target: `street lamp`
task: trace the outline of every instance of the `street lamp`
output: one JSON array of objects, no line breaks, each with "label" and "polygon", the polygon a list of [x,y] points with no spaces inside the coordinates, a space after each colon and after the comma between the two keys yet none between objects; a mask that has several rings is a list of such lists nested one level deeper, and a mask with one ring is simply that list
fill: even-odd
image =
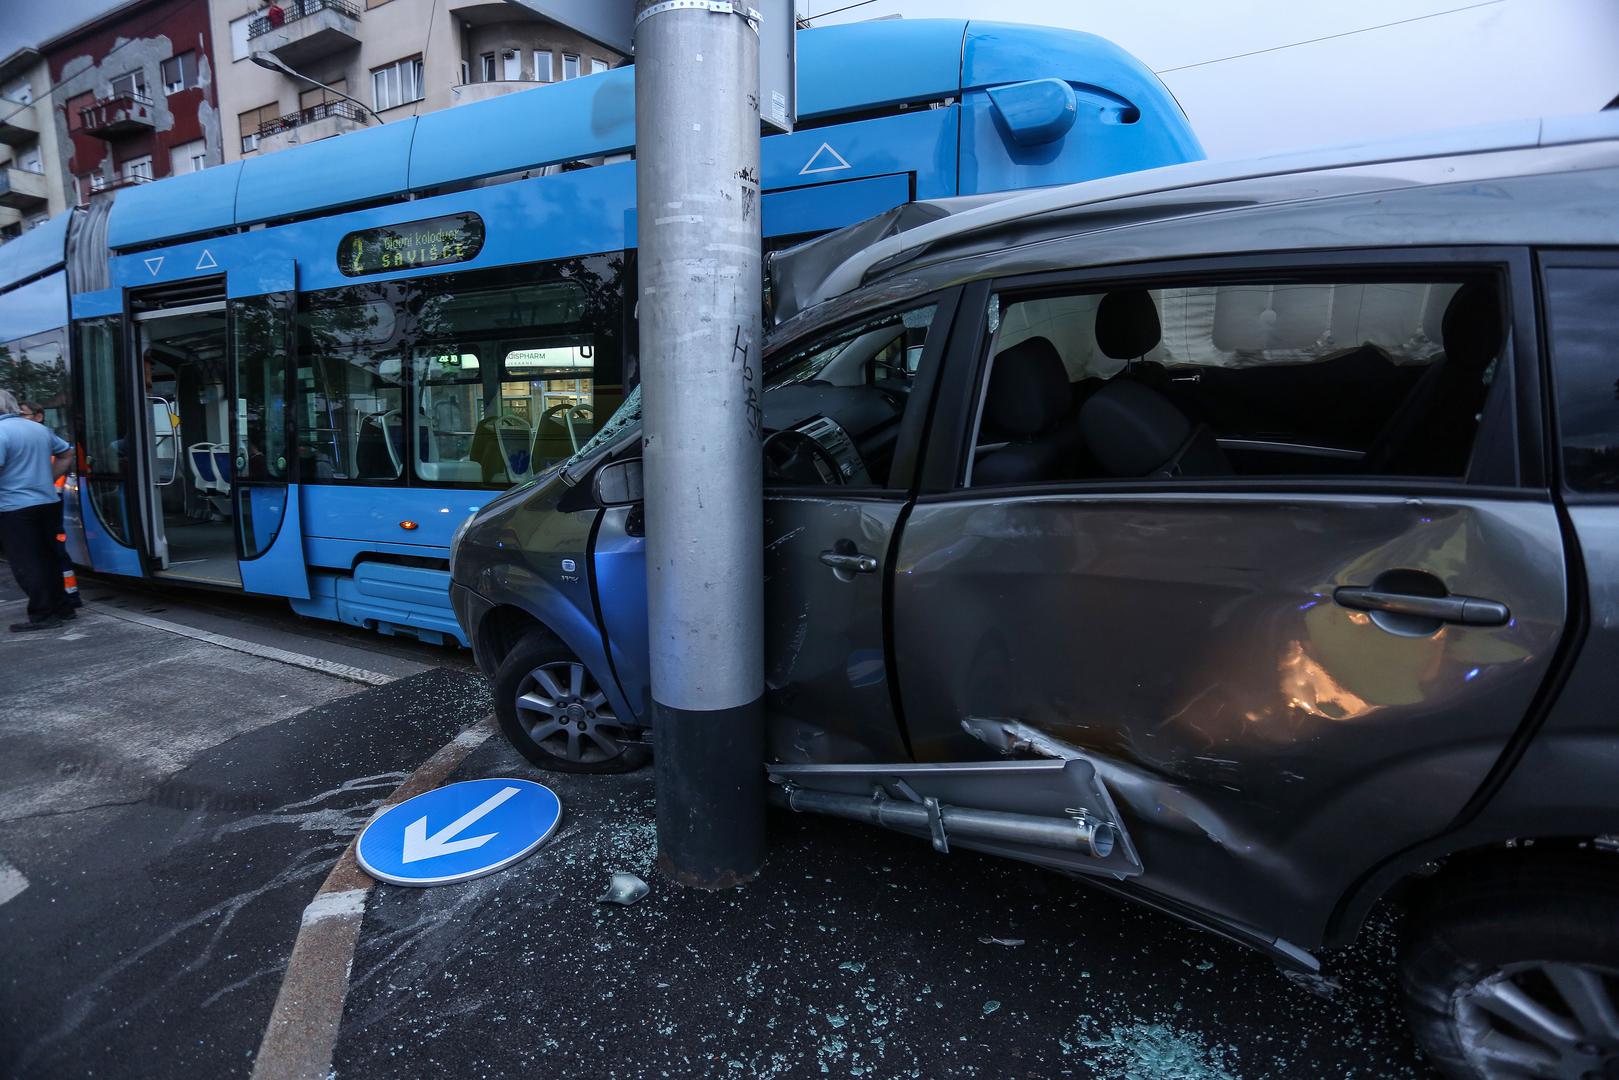
[{"label": "street lamp", "polygon": [[249,57],[250,61],[256,65],[308,83],[320,88],[337,97],[354,104],[364,114],[375,115],[368,107],[354,98],[295,70],[267,51],[252,51]]}]

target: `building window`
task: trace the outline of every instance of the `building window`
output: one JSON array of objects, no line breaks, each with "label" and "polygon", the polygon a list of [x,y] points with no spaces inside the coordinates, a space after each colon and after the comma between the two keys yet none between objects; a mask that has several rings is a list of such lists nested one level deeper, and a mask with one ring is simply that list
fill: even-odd
[{"label": "building window", "polygon": [[372,70],[374,105],[376,112],[421,100],[423,96],[423,62],[420,55],[398,61],[383,67]]},{"label": "building window", "polygon": [[327,87],[317,87],[301,91],[299,99],[299,108],[301,112],[312,114],[302,117],[306,121],[319,118],[325,114],[322,107],[332,103],[344,101],[347,90],[346,77],[330,81]]},{"label": "building window", "polygon": [[260,125],[279,117],[279,104],[271,103],[239,114],[239,129],[242,153],[247,153],[258,149]]},{"label": "building window", "polygon": [[470,69],[467,61],[463,60],[459,62],[460,80],[460,85],[465,85],[470,83]]},{"label": "building window", "polygon": [[239,61],[248,58],[251,52],[249,41],[249,29],[252,22],[261,16],[259,12],[255,11],[231,21],[229,25],[231,38],[232,56],[233,61]]},{"label": "building window", "polygon": [[153,179],[153,160],[151,155],[145,155],[124,161],[120,167],[122,178],[129,182],[145,182]]},{"label": "building window", "polygon": [[502,55],[502,79],[509,81],[517,81],[521,79],[521,55],[515,50],[503,50]]},{"label": "building window", "polygon": [[196,53],[192,50],[161,62],[161,73],[165,94],[173,94],[196,85]]},{"label": "building window", "polygon": [[536,49],[534,53],[534,80],[542,82],[550,82],[554,80],[553,65],[553,53],[549,50],[542,50]]},{"label": "building window", "polygon": [[485,82],[495,81],[496,77],[495,54],[491,53],[481,54],[481,80]]},{"label": "building window", "polygon": [[562,65],[564,79],[578,78],[580,74],[580,58],[576,55],[572,55],[564,53]]},{"label": "building window", "polygon": [[607,61],[597,58],[591,58],[591,75],[608,71],[610,66]]},{"label": "building window", "polygon": [[126,95],[144,98],[146,93],[146,86],[144,76],[144,71],[137,70],[114,78],[111,83],[111,95],[115,97]]},{"label": "building window", "polygon": [[170,148],[171,165],[170,174],[177,175],[200,171],[206,167],[206,144],[204,140],[198,139]]},{"label": "building window", "polygon": [[42,175],[44,171],[41,151],[38,145],[34,144],[27,149],[17,153],[16,162],[16,167],[24,171]]},{"label": "building window", "polygon": [[27,78],[20,78],[0,87],[0,97],[8,101],[24,105],[32,103],[33,99],[31,84]]}]

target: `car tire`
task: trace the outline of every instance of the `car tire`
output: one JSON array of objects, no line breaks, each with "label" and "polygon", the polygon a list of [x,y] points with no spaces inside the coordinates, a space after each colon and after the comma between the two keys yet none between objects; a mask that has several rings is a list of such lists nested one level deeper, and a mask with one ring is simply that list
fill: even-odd
[{"label": "car tire", "polygon": [[577,773],[624,773],[641,767],[650,759],[650,749],[637,738],[639,732],[620,723],[598,680],[581,659],[549,633],[537,629],[524,636],[501,662],[493,679],[496,711],[502,730],[515,748],[534,765],[550,771]]},{"label": "car tire", "polygon": [[1619,1075],[1619,859],[1610,868],[1598,857],[1521,855],[1477,872],[1465,872],[1434,882],[1412,915],[1401,959],[1401,984],[1410,1028],[1426,1054],[1445,1076],[1471,1080],[1507,1076],[1568,1076],[1601,1080]]}]

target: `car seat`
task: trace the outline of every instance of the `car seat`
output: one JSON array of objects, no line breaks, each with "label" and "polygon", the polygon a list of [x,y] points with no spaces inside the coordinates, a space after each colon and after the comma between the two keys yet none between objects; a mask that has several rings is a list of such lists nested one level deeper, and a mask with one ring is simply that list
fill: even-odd
[{"label": "car seat", "polygon": [[[1040,482],[1074,477],[1081,452],[1080,432],[1072,409],[1073,391],[1058,349],[1045,337],[1032,337],[1006,348],[994,357],[986,396],[980,438],[981,455],[973,463],[972,481],[975,486]],[[1003,444],[991,449],[987,444]]]}]

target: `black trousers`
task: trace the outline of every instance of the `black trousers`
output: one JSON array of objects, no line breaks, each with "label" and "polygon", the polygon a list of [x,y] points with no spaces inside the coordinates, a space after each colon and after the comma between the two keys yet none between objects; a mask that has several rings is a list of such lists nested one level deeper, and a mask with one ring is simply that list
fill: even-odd
[{"label": "black trousers", "polygon": [[67,596],[63,587],[61,566],[58,559],[56,539],[60,514],[59,503],[46,503],[0,513],[0,540],[16,581],[28,597],[27,615],[30,621],[40,621],[68,610]]}]

